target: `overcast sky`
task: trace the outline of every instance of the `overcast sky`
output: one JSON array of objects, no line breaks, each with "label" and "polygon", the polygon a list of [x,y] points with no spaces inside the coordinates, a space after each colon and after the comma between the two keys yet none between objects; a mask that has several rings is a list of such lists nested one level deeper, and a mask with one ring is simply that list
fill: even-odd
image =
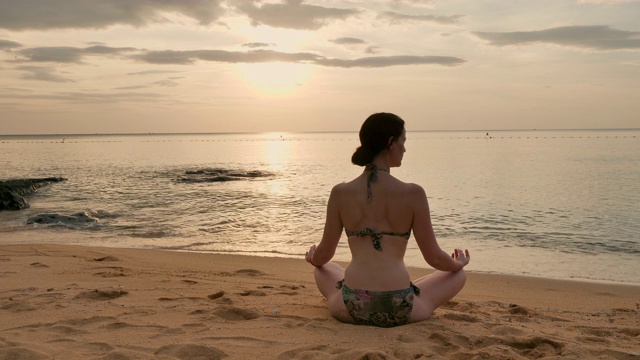
[{"label": "overcast sky", "polygon": [[393,1],[371,0],[317,1],[185,0],[0,0],[0,134],[343,131],[357,130],[364,119],[373,112],[394,112],[406,120],[408,130],[467,130],[573,128],[640,128],[640,0],[397,0]]}]

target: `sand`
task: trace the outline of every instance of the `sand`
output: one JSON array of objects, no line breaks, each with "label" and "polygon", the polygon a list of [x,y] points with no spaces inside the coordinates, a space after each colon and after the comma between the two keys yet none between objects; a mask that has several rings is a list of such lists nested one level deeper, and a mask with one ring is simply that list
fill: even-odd
[{"label": "sand", "polygon": [[[312,267],[301,259],[269,258],[212,254],[52,245],[0,245],[0,359],[390,359],[637,359],[640,352],[640,286],[469,273],[467,286],[455,299],[436,311],[431,320],[389,329],[343,324],[330,317],[323,299],[313,282]],[[431,270],[409,269],[415,277],[427,274]]]}]

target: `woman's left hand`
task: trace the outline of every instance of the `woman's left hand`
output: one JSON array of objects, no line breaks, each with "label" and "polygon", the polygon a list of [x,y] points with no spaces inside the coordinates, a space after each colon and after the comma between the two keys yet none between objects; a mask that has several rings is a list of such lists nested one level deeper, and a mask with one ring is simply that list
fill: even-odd
[{"label": "woman's left hand", "polygon": [[315,243],[314,245],[311,246],[308,252],[306,252],[305,256],[305,260],[312,265],[315,266],[312,261],[313,255],[315,251],[316,247]]}]

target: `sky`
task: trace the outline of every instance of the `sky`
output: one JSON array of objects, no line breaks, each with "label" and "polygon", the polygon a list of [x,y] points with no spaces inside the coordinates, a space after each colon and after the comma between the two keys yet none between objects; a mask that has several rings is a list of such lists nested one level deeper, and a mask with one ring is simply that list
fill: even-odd
[{"label": "sky", "polygon": [[640,0],[326,0],[281,0],[275,1],[227,0],[0,0],[0,135],[29,134],[357,131],[365,117],[376,112],[392,112],[404,118],[407,130],[595,129],[604,128],[640,128]]}]

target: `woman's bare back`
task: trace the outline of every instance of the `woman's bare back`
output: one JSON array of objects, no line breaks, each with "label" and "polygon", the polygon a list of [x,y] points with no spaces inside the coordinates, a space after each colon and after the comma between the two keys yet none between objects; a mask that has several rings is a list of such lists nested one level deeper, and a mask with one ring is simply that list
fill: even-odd
[{"label": "woman's bare back", "polygon": [[[412,228],[413,215],[409,200],[411,185],[396,179],[387,172],[378,170],[377,179],[370,184],[371,192],[369,199],[367,188],[368,171],[350,182],[337,185],[335,189],[340,216],[347,234],[364,230],[371,230],[379,233],[375,235],[348,236],[348,241],[353,260],[345,271],[345,282],[353,287],[379,291],[405,288],[409,286],[410,278],[403,261],[408,242],[407,238]],[[407,234],[406,238],[400,235]]]}]

